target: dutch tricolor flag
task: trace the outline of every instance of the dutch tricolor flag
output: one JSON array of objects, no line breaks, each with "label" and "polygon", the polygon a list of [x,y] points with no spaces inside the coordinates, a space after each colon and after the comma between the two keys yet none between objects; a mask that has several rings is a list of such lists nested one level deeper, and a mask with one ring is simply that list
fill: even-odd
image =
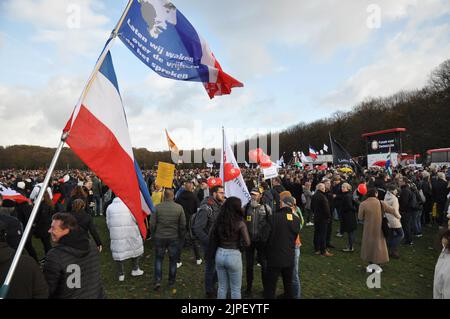
[{"label": "dutch tricolor flag", "polygon": [[108,52],[101,66],[91,82],[86,94],[75,109],[64,130],[69,133],[66,142],[78,156],[127,206],[137,221],[142,236],[146,238],[145,218],[154,210],[151,198],[133,153],[127,122],[112,61],[111,54]]}]

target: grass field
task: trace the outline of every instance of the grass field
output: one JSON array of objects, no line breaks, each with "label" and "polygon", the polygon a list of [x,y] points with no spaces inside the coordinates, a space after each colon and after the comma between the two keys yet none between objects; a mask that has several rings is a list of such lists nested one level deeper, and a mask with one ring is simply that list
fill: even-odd
[{"label": "grass field", "polygon": [[[346,238],[332,238],[332,244],[336,246],[335,256],[326,258],[314,255],[312,246],[313,232],[313,227],[305,227],[302,231],[302,244],[300,263],[300,276],[302,292],[302,298],[347,298],[351,299],[362,298],[432,298],[433,277],[435,264],[439,254],[438,250],[434,249],[437,236],[437,227],[424,227],[424,237],[415,240],[413,246],[400,247],[401,258],[397,260],[393,259],[384,267],[381,276],[381,289],[367,289],[366,280],[368,275],[365,271],[366,264],[360,259],[360,245],[362,228],[359,224],[354,253],[346,253],[339,251],[346,246]],[[101,255],[103,282],[109,299],[122,298],[140,299],[145,298],[159,298],[166,299],[170,298],[193,299],[204,298],[204,287],[203,283],[204,265],[196,265],[190,248],[185,248],[182,255],[183,266],[178,269],[177,274],[176,287],[177,291],[174,296],[169,290],[167,281],[168,269],[168,257],[164,259],[162,288],[159,294],[153,291],[153,278],[154,258],[153,249],[151,241],[146,241],[144,256],[141,262],[141,268],[146,272],[143,276],[135,278],[131,276],[131,261],[126,264],[126,277],[124,282],[118,282],[116,274],[116,269],[109,248],[109,236],[104,217],[96,217],[95,221],[104,244],[104,249]],[[262,298],[258,293],[262,290],[259,267],[255,267],[254,298]],[[40,256],[43,254],[40,242],[35,241],[34,245]],[[282,292],[282,285],[279,279],[277,294]],[[245,288],[245,266],[244,264],[243,291]],[[338,226],[335,221],[333,232],[333,237]]]}]

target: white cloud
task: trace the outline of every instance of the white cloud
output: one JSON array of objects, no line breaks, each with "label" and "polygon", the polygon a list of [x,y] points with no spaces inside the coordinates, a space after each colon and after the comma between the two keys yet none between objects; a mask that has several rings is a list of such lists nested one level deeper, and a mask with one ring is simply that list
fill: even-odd
[{"label": "white cloud", "polygon": [[410,24],[418,27],[406,29],[393,37],[377,55],[377,61],[362,68],[335,90],[329,93],[322,101],[325,105],[348,109],[370,96],[387,96],[402,90],[410,90],[422,88],[426,84],[431,70],[450,56],[450,43],[449,39],[450,29],[450,24],[443,24],[435,26],[421,27],[414,24]]},{"label": "white cloud", "polygon": [[[258,77],[261,73],[268,74],[275,72],[281,67],[290,67],[277,59],[280,51],[287,48],[309,49],[318,61],[330,59],[341,48],[350,49],[357,48],[370,40],[370,36],[378,30],[367,27],[367,21],[371,13],[366,10],[374,1],[365,0],[346,0],[305,1],[291,0],[277,1],[273,0],[256,3],[252,1],[245,1],[233,0],[222,2],[204,0],[199,2],[199,7],[203,8],[202,17],[208,27],[208,31],[219,39],[224,51],[217,57],[226,56],[233,56],[232,67],[245,77],[252,76]],[[412,7],[418,4],[418,0],[379,0],[375,2],[381,9],[381,25],[406,17]],[[420,2],[433,3],[437,1],[431,0]],[[179,5],[180,9],[184,12],[183,7],[184,3]]]},{"label": "white cloud", "polygon": [[98,10],[103,9],[102,3],[94,0],[10,0],[2,4],[7,17],[31,24],[34,28],[35,32],[30,39],[36,43],[51,43],[57,46],[61,55],[88,54],[92,51],[93,46],[97,47],[97,43],[106,41],[112,26],[108,26],[109,18],[101,14],[96,13]]}]

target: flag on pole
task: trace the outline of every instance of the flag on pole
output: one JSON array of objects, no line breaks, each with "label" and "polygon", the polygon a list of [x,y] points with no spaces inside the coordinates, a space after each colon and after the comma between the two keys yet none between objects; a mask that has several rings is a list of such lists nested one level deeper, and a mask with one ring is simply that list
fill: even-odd
[{"label": "flag on pole", "polygon": [[0,183],[0,193],[2,196],[4,200],[9,200],[19,203],[27,202],[31,204],[31,200],[26,197],[18,192]]},{"label": "flag on pole", "polygon": [[166,137],[167,138],[168,146],[171,152],[176,153],[174,154],[179,154],[179,150],[178,148],[171,138],[169,137],[167,129],[165,129]]},{"label": "flag on pole", "polygon": [[388,153],[386,162],[385,167],[386,171],[387,171],[389,176],[392,177],[392,169],[391,152],[391,148],[389,148],[389,153]]},{"label": "flag on pole", "polygon": [[328,146],[325,144],[324,143],[323,150],[326,152],[328,152]]},{"label": "flag on pole", "polygon": [[310,146],[309,147],[309,155],[312,159],[316,160],[318,158],[317,154],[318,154],[316,150]]},{"label": "flag on pole", "polygon": [[136,220],[142,236],[146,238],[146,229],[145,222],[146,218],[154,209],[147,187],[133,153],[126,117],[122,102],[110,52],[108,52],[103,62],[87,88],[86,93],[77,105],[64,129],[69,135],[66,142],[83,162],[123,201],[130,210]]},{"label": "flag on pole", "polygon": [[231,147],[228,143],[224,130],[222,131],[223,137],[223,141],[222,156],[220,168],[220,178],[222,179],[225,191],[225,196],[228,197],[234,196],[240,198],[243,206],[244,206],[250,201],[251,197],[243,178]]},{"label": "flag on pole", "polygon": [[301,152],[301,156],[300,158],[302,163],[305,164],[309,162],[307,158],[303,152]]},{"label": "flag on pole", "polygon": [[161,76],[177,80],[202,82],[210,98],[221,95],[230,94],[233,87],[243,87],[243,84],[223,71],[219,63],[205,41],[181,12],[170,2],[166,0],[142,0],[133,2],[117,34],[124,44],[144,63]]}]

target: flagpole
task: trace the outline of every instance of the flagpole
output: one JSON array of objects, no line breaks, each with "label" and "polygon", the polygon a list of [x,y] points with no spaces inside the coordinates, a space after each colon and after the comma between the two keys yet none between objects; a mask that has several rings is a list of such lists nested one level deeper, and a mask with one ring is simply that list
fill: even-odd
[{"label": "flagpole", "polygon": [[333,158],[333,166],[334,164],[334,155],[333,144],[331,136],[331,132],[329,130],[329,135],[330,143],[331,151]]},{"label": "flagpole", "polygon": [[[70,128],[69,131],[63,133],[60,141],[44,180],[34,205],[27,224],[23,234],[4,282],[0,290],[0,299],[5,299],[8,293],[10,284],[13,277],[28,237],[30,235],[31,229],[40,206],[43,196],[55,167],[65,142],[70,133]],[[98,71],[111,47],[126,16],[134,0],[129,0],[129,1],[116,26],[113,30],[108,41],[93,70],[76,106],[75,105],[74,112],[80,106],[93,82]]]},{"label": "flagpole", "polygon": [[222,182],[225,190],[224,172],[225,158],[225,141],[224,128],[222,125],[222,147],[221,162],[221,166],[222,168],[219,173],[222,180]]}]

